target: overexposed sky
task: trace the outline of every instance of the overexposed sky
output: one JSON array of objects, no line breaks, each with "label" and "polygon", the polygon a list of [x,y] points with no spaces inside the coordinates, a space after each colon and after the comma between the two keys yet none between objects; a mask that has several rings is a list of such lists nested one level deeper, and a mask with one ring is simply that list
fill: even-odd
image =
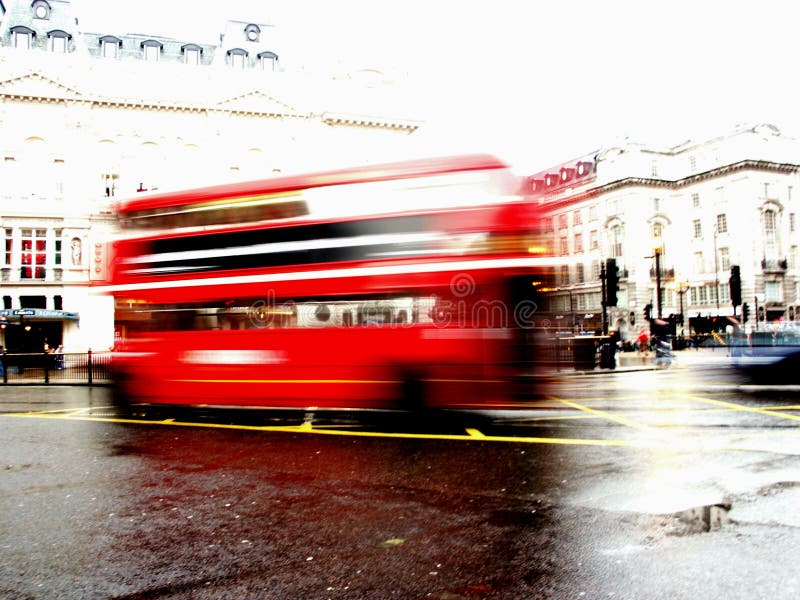
[{"label": "overexposed sky", "polygon": [[400,2],[365,0],[227,0],[72,0],[81,7],[82,30],[119,23],[125,33],[183,34],[187,28],[206,32],[212,40],[226,18],[274,24],[282,42],[281,57],[287,68],[327,69],[338,65],[372,67],[409,75],[409,106],[420,106],[432,130],[460,139],[473,150],[483,146],[533,168],[545,167],[595,150],[623,137],[669,145],[722,133],[739,123],[758,121],[772,122],[793,135],[800,131],[796,96],[800,5],[787,1],[678,0],[671,2],[559,0],[407,0]]}]

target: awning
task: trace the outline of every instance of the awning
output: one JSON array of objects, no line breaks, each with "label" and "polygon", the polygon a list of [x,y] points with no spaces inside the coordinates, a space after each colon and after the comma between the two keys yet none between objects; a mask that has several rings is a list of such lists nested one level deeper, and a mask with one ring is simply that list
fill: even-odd
[{"label": "awning", "polygon": [[0,321],[12,322],[20,322],[21,320],[38,321],[79,320],[79,314],[77,313],[60,310],[38,309],[5,309],[0,311]]}]

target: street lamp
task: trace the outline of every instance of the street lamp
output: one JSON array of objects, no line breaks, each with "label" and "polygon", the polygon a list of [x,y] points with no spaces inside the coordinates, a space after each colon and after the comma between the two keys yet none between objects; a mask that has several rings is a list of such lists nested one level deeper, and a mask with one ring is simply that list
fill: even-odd
[{"label": "street lamp", "polygon": [[662,315],[662,304],[661,281],[661,256],[663,252],[663,245],[660,234],[654,231],[653,240],[653,247],[654,255],[645,257],[646,258],[655,258],[656,292],[656,302],[657,312],[656,317],[661,319]]}]

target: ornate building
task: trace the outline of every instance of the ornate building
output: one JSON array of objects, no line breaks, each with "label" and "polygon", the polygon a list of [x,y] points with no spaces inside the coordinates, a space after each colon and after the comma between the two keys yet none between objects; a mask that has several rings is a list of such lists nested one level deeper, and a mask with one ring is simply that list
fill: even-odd
[{"label": "ornate building", "polygon": [[113,346],[113,308],[109,299],[91,293],[91,283],[103,281],[107,271],[106,243],[114,231],[113,202],[145,190],[192,187],[221,181],[261,178],[280,173],[373,161],[398,151],[421,124],[400,116],[396,86],[381,73],[367,70],[333,77],[311,75],[285,67],[278,29],[270,24],[229,21],[221,23],[218,39],[176,39],[162,35],[129,34],[118,31],[82,31],[70,0],[2,0],[0,30],[0,230],[5,241],[1,275],[0,343],[10,351],[40,351],[46,339],[50,346],[63,344],[66,350],[104,349]]},{"label": "ornate building", "polygon": [[528,189],[549,208],[546,229],[556,252],[564,258],[549,312],[566,329],[596,330],[601,324],[601,268],[609,258],[615,259],[620,275],[617,307],[608,308],[609,326],[629,339],[644,323],[645,308],[650,304],[652,317],[674,315],[679,330],[708,325],[709,319],[734,315],[729,283],[732,266],[740,266],[742,301],[749,305],[750,319],[746,327],[754,329],[757,315],[761,322],[800,319],[800,265],[798,261],[800,199],[799,195],[800,145],[771,125],[743,126],[717,138],[697,142],[689,141],[670,148],[657,148],[626,141],[528,177]]}]

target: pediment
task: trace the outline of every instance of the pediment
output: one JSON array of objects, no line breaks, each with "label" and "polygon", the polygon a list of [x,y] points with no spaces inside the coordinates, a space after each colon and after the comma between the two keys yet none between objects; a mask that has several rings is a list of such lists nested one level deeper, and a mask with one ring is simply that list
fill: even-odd
[{"label": "pediment", "polygon": [[0,81],[0,95],[11,96],[17,96],[48,99],[79,99],[83,96],[76,90],[52,79],[36,73],[29,73],[27,74]]},{"label": "pediment", "polygon": [[219,108],[235,111],[276,114],[296,114],[296,110],[292,107],[277,99],[261,91],[255,90],[233,97],[222,100],[216,104]]}]

